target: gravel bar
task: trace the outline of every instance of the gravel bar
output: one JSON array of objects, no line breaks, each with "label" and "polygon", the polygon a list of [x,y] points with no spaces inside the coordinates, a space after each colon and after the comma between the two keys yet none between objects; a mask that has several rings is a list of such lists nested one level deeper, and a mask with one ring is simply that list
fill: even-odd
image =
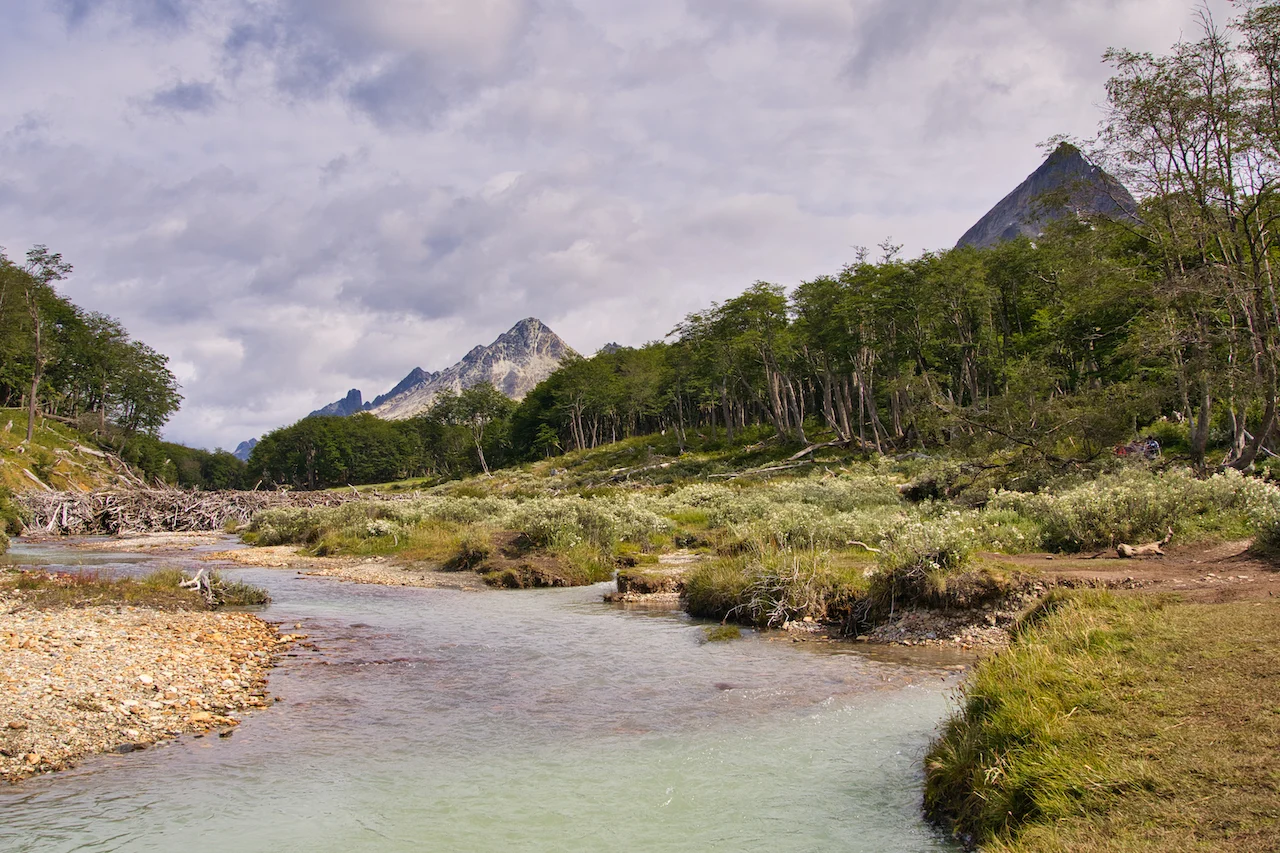
[{"label": "gravel bar", "polygon": [[17,597],[0,593],[0,776],[12,783],[35,774],[71,767],[85,755],[110,752],[127,753],[186,732],[203,732],[238,725],[240,713],[269,705],[266,677],[278,653],[303,635],[279,634],[272,625],[248,613],[171,612],[118,606],[31,610]]}]

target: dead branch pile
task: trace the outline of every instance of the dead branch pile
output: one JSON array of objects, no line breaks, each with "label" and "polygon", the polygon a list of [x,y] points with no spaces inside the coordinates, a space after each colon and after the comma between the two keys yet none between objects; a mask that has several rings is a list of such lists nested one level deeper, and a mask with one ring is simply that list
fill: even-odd
[{"label": "dead branch pile", "polygon": [[171,488],[164,489],[102,490],[87,493],[73,492],[25,492],[15,496],[30,514],[27,532],[50,535],[77,535],[166,532],[222,531],[230,524],[245,524],[255,513],[268,509],[301,507],[334,506],[370,495],[327,492],[193,491]]}]

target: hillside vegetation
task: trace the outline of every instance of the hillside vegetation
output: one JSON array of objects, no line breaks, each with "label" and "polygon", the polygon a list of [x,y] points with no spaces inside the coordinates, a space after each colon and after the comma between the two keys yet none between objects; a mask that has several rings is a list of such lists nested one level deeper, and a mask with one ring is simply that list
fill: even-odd
[{"label": "hillside vegetation", "polygon": [[0,486],[16,492],[47,487],[57,490],[85,490],[109,486],[129,486],[137,482],[124,465],[99,448],[88,438],[71,427],[47,418],[38,418],[32,442],[25,442],[26,412],[21,410],[0,408]]}]

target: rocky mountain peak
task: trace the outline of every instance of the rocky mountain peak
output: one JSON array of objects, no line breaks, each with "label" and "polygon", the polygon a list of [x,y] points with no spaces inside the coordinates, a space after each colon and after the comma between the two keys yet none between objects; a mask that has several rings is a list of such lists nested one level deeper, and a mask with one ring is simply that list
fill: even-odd
[{"label": "rocky mountain peak", "polygon": [[330,404],[310,413],[307,417],[321,417],[330,416],[345,417],[365,409],[360,389],[351,389],[343,399]]},{"label": "rocky mountain peak", "polygon": [[1063,141],[1046,159],[1043,164],[963,235],[957,245],[984,248],[1021,236],[1038,238],[1049,223],[1067,216],[1102,216],[1115,219],[1132,219],[1138,206],[1124,185],[1092,161],[1076,146]]},{"label": "rocky mountain peak", "polygon": [[428,409],[438,394],[446,390],[457,392],[481,382],[491,382],[502,392],[513,399],[522,399],[536,385],[556,370],[563,359],[574,352],[558,335],[537,318],[526,318],[513,326],[488,345],[475,347],[456,364],[436,374],[428,374],[428,381],[378,400],[371,411],[377,416],[394,420],[412,417]]}]

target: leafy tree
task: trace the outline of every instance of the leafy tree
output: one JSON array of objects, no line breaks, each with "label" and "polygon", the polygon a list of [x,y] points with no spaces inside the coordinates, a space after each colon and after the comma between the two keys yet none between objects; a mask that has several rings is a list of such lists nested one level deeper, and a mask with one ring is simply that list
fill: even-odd
[{"label": "leafy tree", "polygon": [[438,396],[432,407],[432,416],[443,422],[463,426],[469,430],[480,465],[487,476],[491,472],[484,453],[485,444],[493,437],[495,425],[507,421],[516,405],[493,386],[492,382],[482,382],[463,390],[460,394],[444,393]]}]

